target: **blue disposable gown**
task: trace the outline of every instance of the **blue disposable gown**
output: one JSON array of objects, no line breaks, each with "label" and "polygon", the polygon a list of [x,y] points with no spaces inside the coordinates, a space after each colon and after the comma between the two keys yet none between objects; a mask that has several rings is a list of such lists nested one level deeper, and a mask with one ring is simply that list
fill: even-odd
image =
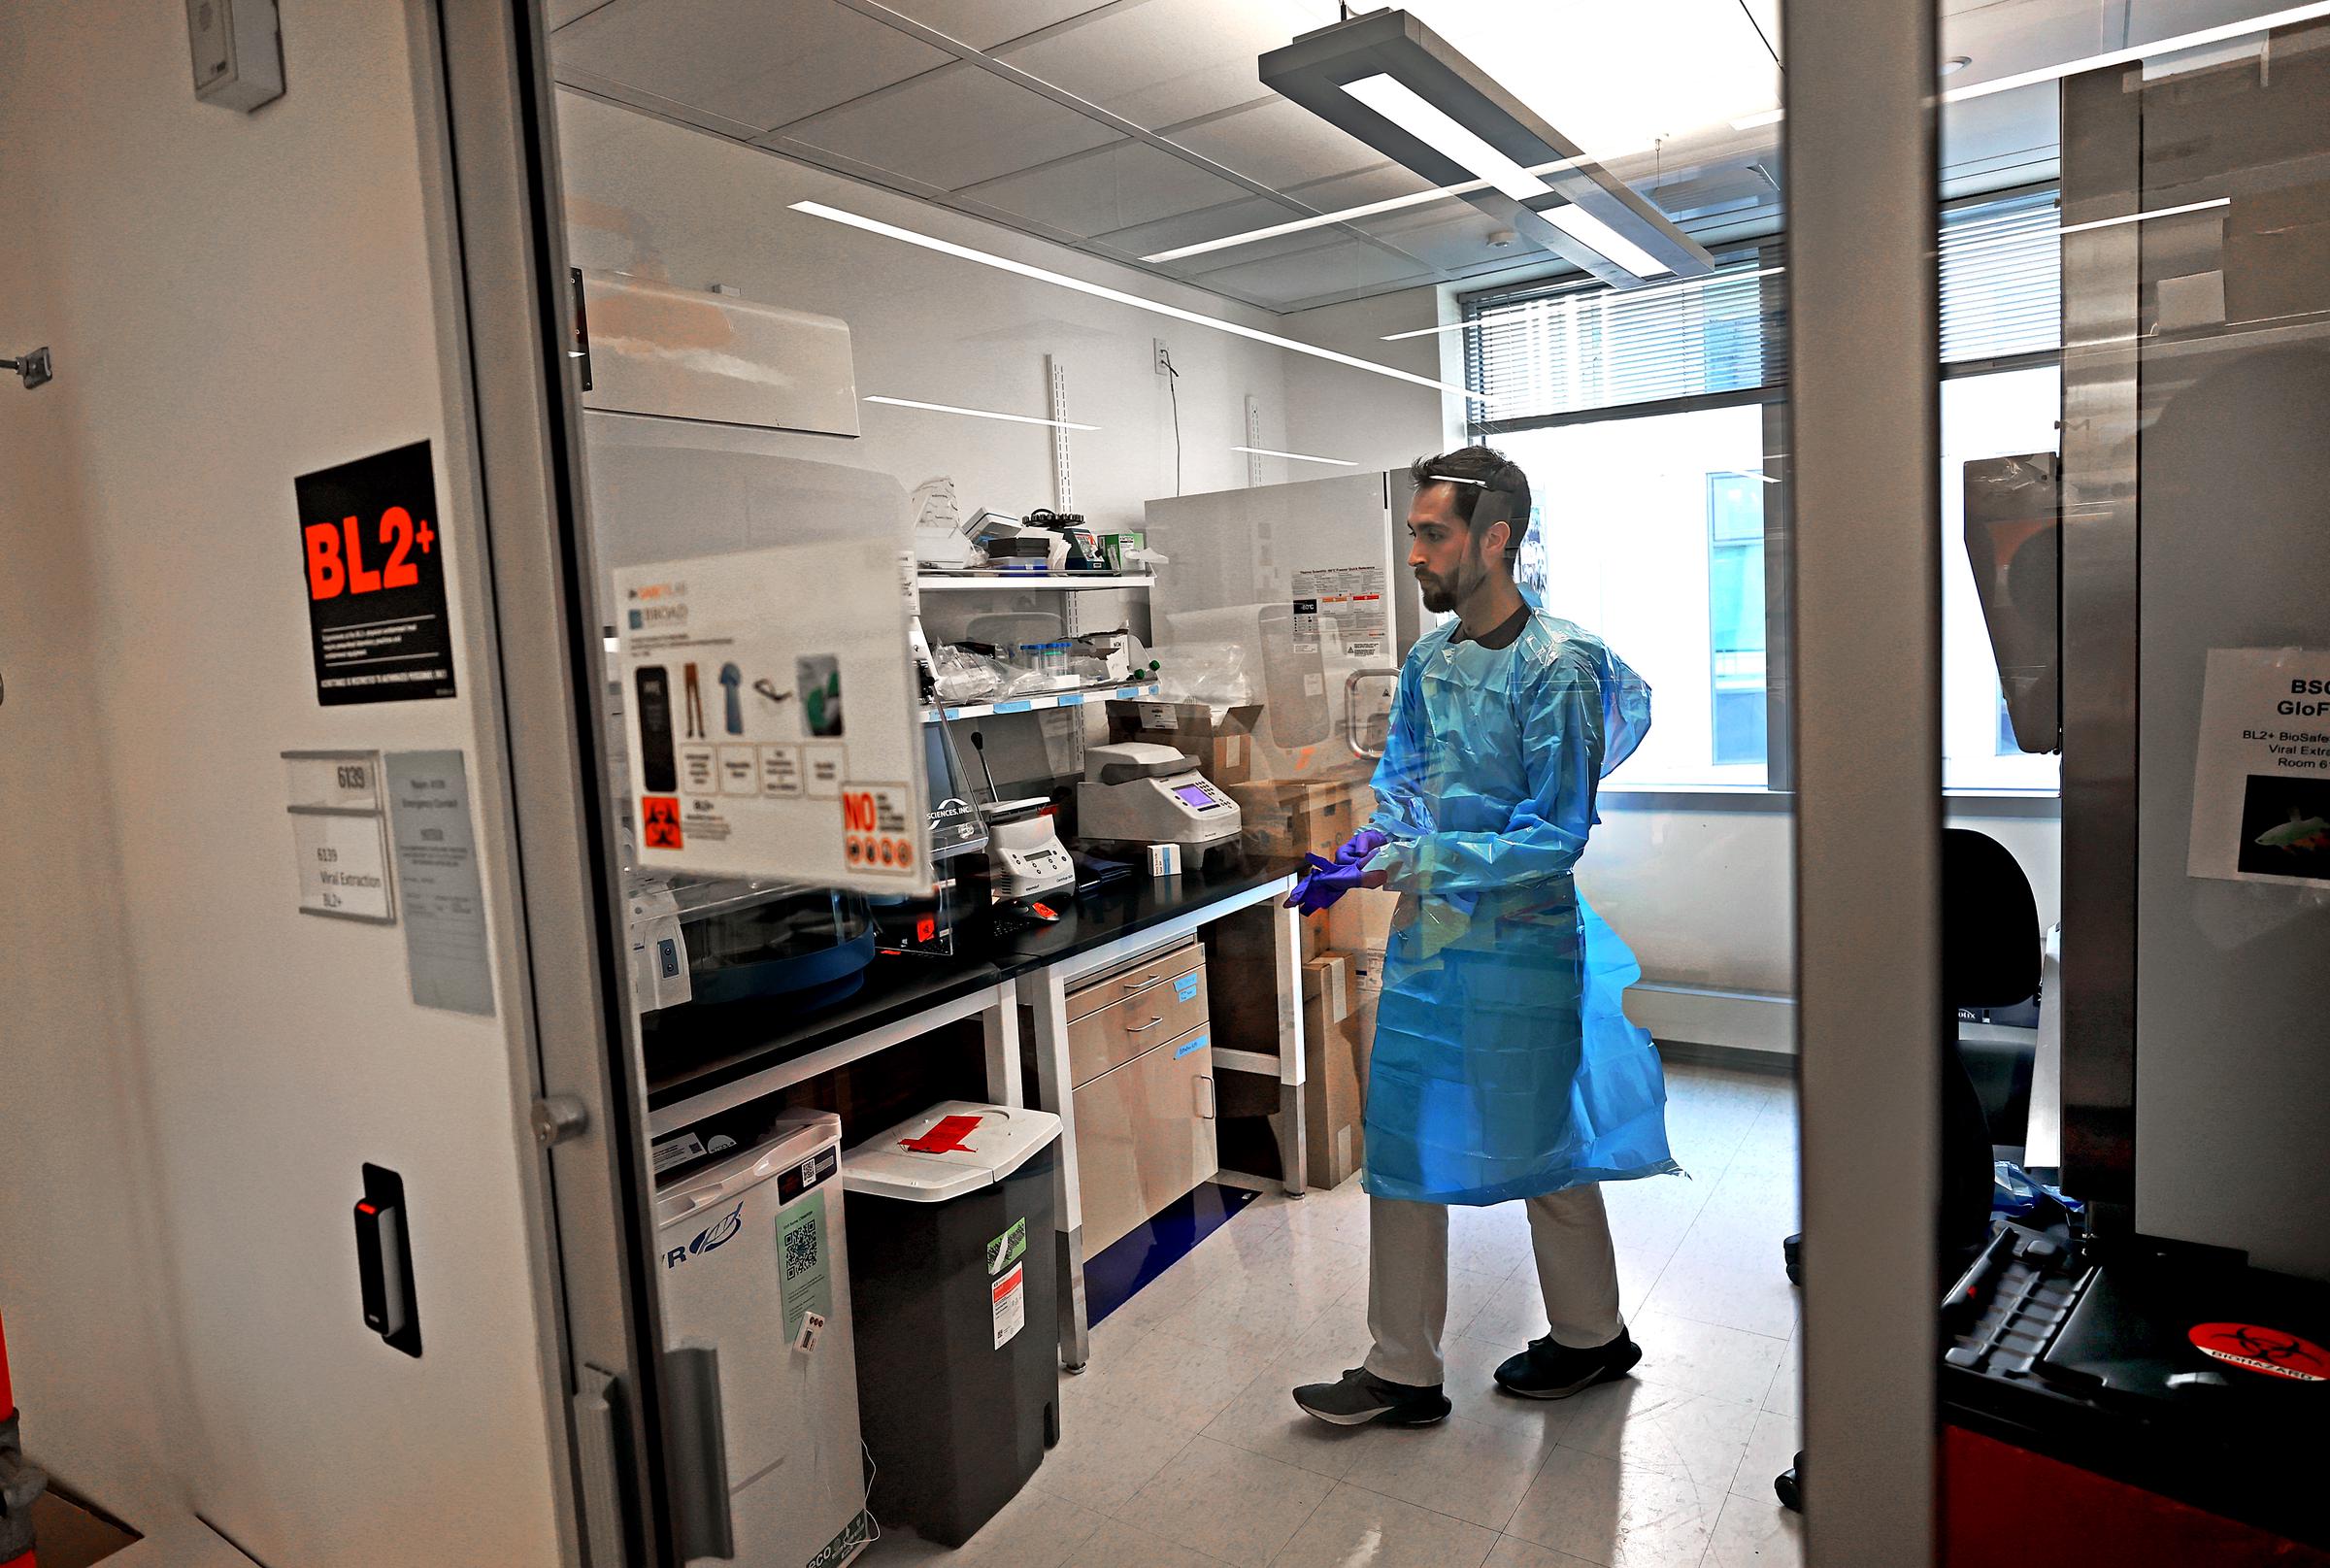
[{"label": "blue disposable gown", "polygon": [[1577,894],[1572,873],[1594,823],[1598,780],[1634,751],[1649,724],[1649,687],[1594,635],[1535,606],[1520,638],[1503,651],[1453,640],[1454,622],[1420,639],[1402,670],[1371,825],[1391,839],[1372,862],[1403,896],[1386,952],[1365,1115],[1365,1189],[1381,1197],[1476,1206],[1677,1170],[1665,1139],[1663,1076],[1648,1034],[1624,1018],[1621,994],[1641,974],[1632,952]]}]

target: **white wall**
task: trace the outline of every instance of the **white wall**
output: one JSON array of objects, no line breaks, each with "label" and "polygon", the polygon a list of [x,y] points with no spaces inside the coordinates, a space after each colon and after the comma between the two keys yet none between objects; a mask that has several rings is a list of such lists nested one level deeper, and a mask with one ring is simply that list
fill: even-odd
[{"label": "white wall", "polygon": [[[197,1509],[265,1561],[286,1565],[557,1560],[532,1148],[522,1128],[506,807],[458,353],[426,6],[283,0],[288,97],[250,117],[194,102],[180,7],[50,3],[0,11],[0,144],[9,148],[12,232],[0,294],[0,341],[54,347],[59,380],[32,394],[0,384],[8,498],[0,753],[7,783],[6,1077],[0,1104],[0,1284],[30,1450],[65,1482],[150,1529]],[[468,753],[502,988],[496,1019],[417,1009],[408,996],[403,931],[298,916],[283,750],[459,748]],[[435,445],[463,695],[457,700],[322,709],[314,700],[292,479],[299,473],[424,437]],[[368,1158],[406,1177],[425,1356],[394,1352],[361,1324],[350,1213]]]},{"label": "white wall", "polygon": [[[1048,415],[1048,353],[1066,366],[1070,419],[1102,427],[1071,434],[1075,510],[1099,522],[1140,525],[1144,501],[1176,492],[1173,391],[1152,367],[1152,339],[1164,338],[1180,370],[1181,490],[1192,494],[1245,484],[1245,397],[1256,395],[1265,411],[1265,446],[1282,446],[1282,350],[787,211],[789,204],[809,198],[1064,274],[1271,331],[1278,317],[761,151],[562,89],[558,118],[573,261],[699,288],[731,284],[750,299],[838,317],[850,324],[858,391],[1040,417]],[[1015,514],[1055,503],[1049,429],[861,403],[861,437],[755,437],[753,449],[890,472],[909,489],[939,474],[954,477],[961,504]]]},{"label": "white wall", "polygon": [[[1306,356],[1289,354],[1286,377],[1286,450],[1348,460],[1366,468],[1405,468],[1416,458],[1461,444],[1465,405],[1456,397]],[[1441,334],[1384,342],[1386,335],[1432,327],[1456,319],[1451,294],[1429,285],[1296,313],[1282,318],[1283,335],[1459,386],[1464,383],[1460,335]],[[1332,470],[1267,459],[1265,481],[1315,477]]]}]

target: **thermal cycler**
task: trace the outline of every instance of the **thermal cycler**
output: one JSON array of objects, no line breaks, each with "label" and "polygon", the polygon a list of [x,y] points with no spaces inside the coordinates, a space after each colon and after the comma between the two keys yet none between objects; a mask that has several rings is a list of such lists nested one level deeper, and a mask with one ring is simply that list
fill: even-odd
[{"label": "thermal cycler", "polygon": [[1088,747],[1084,774],[1078,786],[1078,832],[1085,840],[1209,847],[1236,837],[1241,829],[1241,808],[1202,776],[1197,762],[1182,751],[1160,744],[1133,742]]}]

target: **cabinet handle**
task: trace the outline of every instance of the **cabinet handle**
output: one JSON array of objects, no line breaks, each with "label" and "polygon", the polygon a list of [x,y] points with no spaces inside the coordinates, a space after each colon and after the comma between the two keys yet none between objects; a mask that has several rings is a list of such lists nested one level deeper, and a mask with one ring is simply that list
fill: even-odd
[{"label": "cabinet handle", "polygon": [[1148,975],[1137,977],[1128,977],[1123,983],[1128,992],[1139,990],[1157,984],[1163,977],[1153,972]]},{"label": "cabinet handle", "polygon": [[1127,1026],[1126,1032],[1130,1034],[1136,1034],[1145,1032],[1159,1025],[1164,1021],[1163,1016],[1160,1015],[1151,1018],[1148,1023],[1138,1026]]},{"label": "cabinet handle", "polygon": [[1215,1115],[1213,1077],[1201,1076],[1193,1080],[1196,1102],[1196,1114],[1202,1119],[1214,1119]]}]

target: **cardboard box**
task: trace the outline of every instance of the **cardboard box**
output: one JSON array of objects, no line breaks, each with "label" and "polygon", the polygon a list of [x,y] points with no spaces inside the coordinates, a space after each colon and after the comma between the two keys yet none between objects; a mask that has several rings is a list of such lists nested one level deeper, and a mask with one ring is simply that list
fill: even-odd
[{"label": "cardboard box", "polygon": [[1400,894],[1388,889],[1359,888],[1348,893],[1325,913],[1327,948],[1347,952],[1380,955],[1385,951],[1400,903]]},{"label": "cardboard box", "polygon": [[1322,782],[1266,781],[1223,786],[1241,806],[1242,844],[1250,851],[1264,855],[1297,857],[1310,852],[1329,859],[1374,812],[1374,795],[1364,778]]},{"label": "cardboard box", "polygon": [[1253,733],[1263,712],[1261,705],[1241,705],[1218,709],[1204,703],[1110,699],[1106,704],[1110,743],[1142,742],[1173,746],[1197,761],[1204,776],[1223,789],[1250,779],[1254,763]]},{"label": "cardboard box", "polygon": [[[1353,1018],[1360,996],[1349,955],[1328,952],[1305,965],[1305,1083],[1303,1086],[1308,1186],[1322,1189],[1338,1186],[1359,1170],[1364,1157],[1365,1047],[1353,1045]],[[1372,1009],[1364,1039],[1372,1045]]]}]

